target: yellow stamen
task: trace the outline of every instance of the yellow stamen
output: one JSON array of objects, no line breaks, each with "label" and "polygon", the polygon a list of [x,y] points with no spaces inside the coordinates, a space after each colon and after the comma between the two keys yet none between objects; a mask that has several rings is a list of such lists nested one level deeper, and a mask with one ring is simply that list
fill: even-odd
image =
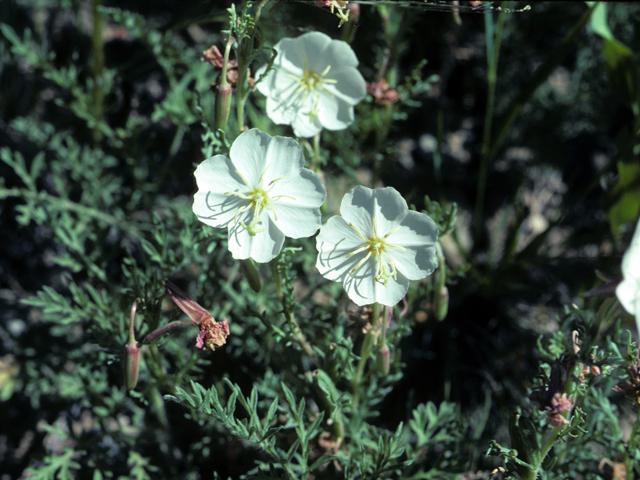
[{"label": "yellow stamen", "polygon": [[[377,273],[373,279],[382,285],[386,286],[390,277],[397,281],[397,270],[391,256],[385,254],[386,248],[396,248],[404,251],[408,251],[404,247],[386,242],[386,239],[400,228],[400,226],[385,235],[381,238],[378,234],[376,216],[373,219],[373,236],[367,239],[352,222],[348,225],[360,236],[364,243],[354,250],[346,255],[345,258],[349,258],[353,256],[366,251],[367,253],[356,265],[349,273],[353,275],[369,258],[374,257],[377,264]],[[391,273],[389,271],[388,266],[390,267]]]}]

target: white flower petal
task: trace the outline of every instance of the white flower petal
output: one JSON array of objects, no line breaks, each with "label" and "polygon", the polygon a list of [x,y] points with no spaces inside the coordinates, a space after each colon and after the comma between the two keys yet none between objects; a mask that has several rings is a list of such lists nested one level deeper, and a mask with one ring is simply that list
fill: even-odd
[{"label": "white flower petal", "polygon": [[199,189],[194,198],[193,211],[202,222],[214,227],[224,227],[232,220],[238,209],[247,202],[237,196],[225,195],[225,192],[234,191],[244,192],[248,189],[237,174],[230,159],[221,155],[217,155],[204,161],[199,165],[194,173]]},{"label": "white flower petal", "polygon": [[353,107],[345,102],[329,95],[325,94],[322,98],[318,110],[318,119],[320,124],[325,128],[333,131],[346,129],[354,120],[354,114]]},{"label": "white flower petal", "polygon": [[271,139],[266,152],[266,162],[267,166],[263,178],[264,186],[269,185],[272,181],[276,181],[275,187],[279,186],[286,179],[296,178],[300,173],[304,165],[304,156],[301,148],[297,142],[290,138],[276,136]]},{"label": "white flower petal", "polygon": [[627,312],[635,316],[638,332],[640,335],[640,221],[636,227],[631,243],[624,255],[621,266],[624,279],[616,288],[616,295],[620,303]]},{"label": "white flower petal", "polygon": [[343,101],[352,106],[363,100],[366,95],[366,84],[364,79],[357,69],[342,66],[335,69],[331,69],[326,76],[327,79],[337,80],[335,84],[326,84],[326,89],[333,95]]},{"label": "white flower petal", "polygon": [[640,279],[640,221],[636,227],[634,235],[628,248],[623,257],[622,266],[621,266],[623,275],[625,279],[630,278]]},{"label": "white flower petal", "polygon": [[271,193],[272,197],[281,196],[281,198],[277,199],[278,204],[288,204],[306,207],[313,207],[318,208],[323,204],[326,197],[326,190],[319,176],[313,172],[307,169],[302,169],[297,177],[292,177],[285,181],[276,183]]},{"label": "white flower petal", "polygon": [[237,171],[241,173],[250,186],[256,185],[265,168],[266,160],[266,154],[269,142],[271,141],[271,136],[257,129],[251,129],[239,135],[230,148],[230,157]]},{"label": "white flower petal", "polygon": [[279,71],[283,71],[289,74],[299,75],[303,72],[304,64],[304,59],[308,56],[305,38],[310,34],[305,34],[295,38],[283,38],[273,47],[278,53],[275,60],[274,65]]},{"label": "white flower petal", "polygon": [[266,106],[266,113],[273,122],[278,125],[290,125],[296,116],[299,108],[297,105],[288,105],[268,96]]},{"label": "white flower petal", "polygon": [[334,40],[326,45],[323,55],[332,59],[331,64],[336,66],[356,68],[359,64],[357,57],[348,43],[341,40]]},{"label": "white flower petal", "polygon": [[391,187],[372,190],[358,185],[344,196],[340,209],[341,215],[347,219],[357,227],[366,238],[374,236],[373,221],[375,217],[378,236],[383,236],[396,228],[406,216],[408,212],[407,204],[399,193]]},{"label": "white flower petal", "polygon": [[351,270],[356,267],[359,260],[364,257],[364,254],[347,258],[347,255],[363,245],[364,242],[350,226],[344,218],[339,216],[334,216],[327,221],[321,228],[316,240],[318,255],[316,266],[321,274],[327,279],[337,281],[345,281]]},{"label": "white flower petal", "polygon": [[[317,72],[321,72],[330,64],[335,60],[329,55],[334,51],[331,45],[335,42],[341,42],[332,39],[328,36],[320,32],[310,32],[299,36],[295,39],[297,43],[301,44],[304,49],[304,56],[302,62],[306,59],[308,68]],[[347,48],[350,48],[347,43]]]},{"label": "white flower petal", "polygon": [[401,224],[400,228],[387,238],[389,243],[407,249],[391,248],[387,250],[392,258],[398,271],[411,280],[419,280],[431,274],[437,267],[435,244],[438,234],[438,228],[434,221],[425,214],[413,211],[409,211]]},{"label": "white flower petal", "polygon": [[[239,217],[238,222],[229,226],[229,249],[235,259],[244,259],[251,258],[259,263],[267,263],[277,256],[281,251],[285,236],[269,218],[267,214],[261,215],[262,223],[260,226],[265,230],[253,236],[249,235],[248,231],[242,226]],[[244,215],[242,220],[246,223],[251,222],[251,215]]]},{"label": "white flower petal", "polygon": [[287,236],[291,238],[301,238],[308,237],[316,233],[321,223],[321,216],[319,208],[323,204],[326,197],[326,190],[319,176],[307,169],[302,169],[299,177],[291,179],[274,188],[272,192],[273,197],[285,195],[279,198],[274,198],[274,206],[275,214],[269,213],[280,230]]},{"label": "white flower petal", "polygon": [[616,287],[616,295],[620,303],[627,312],[633,315],[640,312],[637,312],[636,307],[636,300],[640,293],[640,284],[634,279],[625,279]]},{"label": "white flower petal", "polygon": [[273,216],[272,219],[285,236],[292,238],[304,238],[309,237],[315,234],[320,226],[321,222],[321,215],[318,207],[312,208],[307,208],[290,205],[278,205],[276,208],[277,220]]},{"label": "white flower petal", "polygon": [[226,227],[234,218],[239,209],[248,203],[239,197],[204,191],[198,191],[194,197],[193,211],[200,221],[206,224],[217,228]]},{"label": "white flower petal", "polygon": [[369,259],[366,263],[362,265],[354,275],[348,275],[344,282],[344,287],[350,299],[359,306],[377,303],[388,306],[394,306],[399,303],[406,293],[411,282],[399,273],[396,280],[389,278],[385,286],[374,280],[377,269],[377,264],[373,259]]},{"label": "white flower petal", "polygon": [[300,110],[296,115],[291,123],[294,133],[297,137],[306,138],[314,136],[322,130],[322,125],[317,116],[304,115],[304,113],[309,113],[305,110]]}]

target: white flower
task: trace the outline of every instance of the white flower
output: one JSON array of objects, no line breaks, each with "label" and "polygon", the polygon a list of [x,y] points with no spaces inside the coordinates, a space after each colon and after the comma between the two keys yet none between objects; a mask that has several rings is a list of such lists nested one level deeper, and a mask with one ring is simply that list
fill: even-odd
[{"label": "white flower", "polygon": [[241,134],[233,143],[230,150],[230,159],[222,155],[217,155],[202,162],[194,172],[199,189],[194,198],[193,210],[200,221],[214,227],[229,227],[229,249],[237,260],[251,258],[260,263],[267,263],[279,254],[285,237],[300,238],[313,235],[320,226],[321,217],[319,209],[327,194],[321,179],[313,171],[303,168],[304,162],[302,149],[293,139],[269,135],[256,129],[251,129]]},{"label": "white flower", "polygon": [[638,331],[640,335],[640,221],[636,229],[630,245],[623,257],[622,266],[623,281],[616,287],[616,296],[626,311],[635,317]]},{"label": "white flower", "polygon": [[334,216],[322,227],[317,238],[318,259],[316,265],[321,274],[328,279],[342,282],[350,299],[360,306],[377,302],[389,306],[396,305],[406,293],[411,280],[419,280],[431,274],[437,266],[435,245],[439,231],[434,221],[425,214],[409,210],[405,201],[397,191],[390,187],[374,190],[360,186],[347,193],[343,198],[340,209],[341,216]]},{"label": "white flower", "polygon": [[[257,85],[257,89],[267,97],[267,114],[275,124],[291,125],[297,137],[312,137],[324,128],[331,130],[341,130],[347,128],[354,120],[353,106],[360,102],[366,95],[365,81],[357,69],[358,59],[349,45],[345,41],[335,40],[320,32],[310,32],[295,38],[286,38],[279,41],[274,48],[278,53],[274,63],[275,71],[271,71],[266,78]],[[256,79],[264,73],[266,66],[262,66],[256,73]]]}]

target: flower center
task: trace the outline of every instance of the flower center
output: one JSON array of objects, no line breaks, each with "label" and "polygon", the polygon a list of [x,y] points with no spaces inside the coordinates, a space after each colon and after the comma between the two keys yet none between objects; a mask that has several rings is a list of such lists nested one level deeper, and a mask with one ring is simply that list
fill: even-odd
[{"label": "flower center", "polygon": [[269,166],[267,166],[260,177],[257,183],[257,187],[252,188],[243,175],[237,169],[236,171],[250,191],[248,193],[234,192],[225,192],[225,195],[235,195],[246,200],[247,204],[239,208],[232,222],[236,223],[240,214],[247,209],[251,209],[253,212],[252,218],[249,224],[241,220],[241,226],[248,231],[249,235],[253,236],[266,230],[262,225],[261,215],[264,210],[272,210],[275,220],[277,220],[277,216],[273,202],[273,200],[285,197],[295,200],[295,198],[285,195],[281,195],[271,196],[269,193],[277,181],[289,179],[286,177],[282,177],[273,180],[263,189],[263,178]]},{"label": "flower center", "polygon": [[312,102],[311,110],[303,115],[308,115],[311,121],[316,114],[317,116],[318,105],[321,89],[333,97],[333,94],[326,88],[325,84],[336,84],[338,80],[324,78],[330,70],[332,66],[328,65],[322,73],[317,72],[308,68],[306,57],[304,60],[304,70],[301,76],[297,76],[292,74],[287,76],[297,82],[299,85],[293,96],[302,94],[304,98],[313,93],[316,93],[316,97]]},{"label": "flower center", "polygon": [[367,253],[349,273],[353,275],[369,258],[373,257],[378,265],[378,269],[374,280],[386,287],[389,278],[392,277],[397,281],[397,271],[394,263],[392,257],[388,254],[387,249],[395,248],[407,251],[404,247],[392,244],[387,241],[388,237],[398,230],[400,226],[381,237],[378,235],[377,228],[376,217],[373,217],[373,223],[374,235],[367,240],[357,228],[351,222],[349,226],[354,229],[362,239],[364,243],[353,251],[345,256],[347,258],[362,252]]}]

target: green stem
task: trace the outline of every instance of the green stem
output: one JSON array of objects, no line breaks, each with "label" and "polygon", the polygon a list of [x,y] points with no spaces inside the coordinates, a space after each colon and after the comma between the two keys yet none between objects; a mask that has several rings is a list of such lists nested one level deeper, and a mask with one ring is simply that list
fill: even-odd
[{"label": "green stem", "polygon": [[314,156],[312,161],[311,170],[319,174],[320,165],[321,161],[320,150],[320,142],[322,130],[316,134],[313,138],[313,150]]},{"label": "green stem", "polygon": [[198,326],[196,323],[190,320],[184,320],[182,321],[177,321],[171,322],[159,328],[148,334],[142,342],[144,344],[149,344],[157,337],[176,327],[187,325],[191,325]]},{"label": "green stem", "polygon": [[356,374],[352,382],[353,392],[353,405],[354,411],[357,409],[359,402],[360,391],[363,373],[366,364],[372,351],[375,338],[378,333],[377,331],[377,325],[380,313],[380,304],[376,302],[373,307],[372,319],[372,323],[371,327],[365,336],[363,343],[359,362],[357,367]]},{"label": "green stem", "polygon": [[286,317],[288,322],[294,333],[294,337],[297,342],[303,349],[312,360],[317,368],[320,369],[322,364],[307,341],[294,316],[293,312],[289,312]]},{"label": "green stem", "polygon": [[220,77],[220,85],[228,85],[227,76],[228,64],[230,52],[232,44],[232,39],[233,37],[229,34],[225,47],[222,70]]},{"label": "green stem", "polygon": [[474,235],[477,242],[481,232],[485,193],[486,189],[486,180],[488,169],[492,123],[495,99],[495,90],[497,79],[497,68],[505,15],[504,10],[499,10],[497,26],[495,29],[495,44],[494,41],[494,35],[493,14],[492,10],[488,10],[485,14],[485,25],[488,67],[487,79],[488,81],[488,90],[484,126],[480,168],[476,201],[476,208],[474,214]]},{"label": "green stem", "polygon": [[99,210],[76,203],[66,199],[51,195],[45,192],[36,192],[20,188],[6,189],[0,188],[0,199],[11,197],[22,197],[26,199],[34,200],[49,204],[62,211],[71,211],[97,219],[111,225],[113,225],[137,237],[143,236],[138,228],[114,216]]},{"label": "green stem", "polygon": [[384,316],[382,321],[381,334],[381,338],[380,345],[383,345],[382,346],[386,344],[386,332],[388,324],[389,319],[391,315],[393,307],[389,307],[385,306],[384,311]]},{"label": "green stem", "polygon": [[634,454],[639,445],[638,437],[640,437],[640,416],[638,416],[632,428],[632,430],[628,445],[626,449],[625,464],[627,475],[632,474],[628,478],[629,480],[633,480]]},{"label": "green stem", "polygon": [[257,26],[263,7],[271,0],[262,0],[258,6],[256,10],[256,16],[255,14],[254,21]]},{"label": "green stem", "polygon": [[[303,349],[312,360],[316,366],[316,368],[321,368],[321,363],[308,342],[307,341],[297,321],[293,312],[293,305],[287,310],[283,302],[285,318],[292,330],[294,339]],[[278,268],[278,257],[270,262],[273,277],[277,295],[280,300],[284,298],[281,285],[281,277]]]},{"label": "green stem", "polygon": [[239,45],[236,54],[238,65],[238,79],[236,85],[236,113],[239,134],[243,132],[245,128],[244,121],[244,114],[245,106],[249,93],[247,86],[247,71],[251,62],[254,57],[253,53],[255,34],[262,9],[270,0],[262,0],[258,6],[256,12],[254,19],[255,26],[250,39],[243,40],[243,43],[248,41],[249,43],[243,46]]},{"label": "green stem", "polygon": [[[94,82],[93,91],[93,100],[95,117],[98,123],[104,122],[104,98],[102,87],[102,80],[104,64],[103,17],[98,8],[103,4],[103,0],[93,0],[93,6],[92,10],[93,16],[92,48],[93,62],[93,78]],[[96,142],[102,140],[102,132],[97,124],[93,129],[93,137]]]}]

